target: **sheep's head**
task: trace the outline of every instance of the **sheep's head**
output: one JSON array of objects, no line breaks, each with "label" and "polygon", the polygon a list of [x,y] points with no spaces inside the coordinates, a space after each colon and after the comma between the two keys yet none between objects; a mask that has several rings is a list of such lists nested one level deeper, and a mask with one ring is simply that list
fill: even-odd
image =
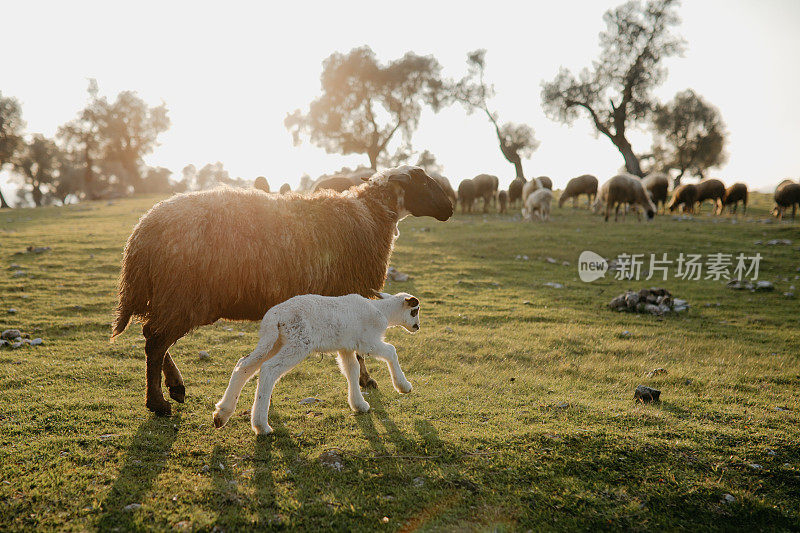
[{"label": "sheep's head", "polygon": [[414,216],[430,216],[442,221],[448,220],[453,215],[453,206],[440,184],[429,176],[422,168],[413,166],[401,166],[380,172],[371,178],[363,179],[378,182],[386,182],[397,188],[400,194],[401,202],[401,210],[408,213],[401,213],[401,217],[409,213]]}]

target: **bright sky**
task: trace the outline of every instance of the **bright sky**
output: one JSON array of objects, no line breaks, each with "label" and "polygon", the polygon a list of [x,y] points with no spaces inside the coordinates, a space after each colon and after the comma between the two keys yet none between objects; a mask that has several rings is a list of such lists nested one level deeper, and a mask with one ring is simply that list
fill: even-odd
[{"label": "bright sky", "polygon": [[[3,39],[15,45],[4,56],[0,79],[0,92],[20,99],[28,131],[53,135],[59,125],[73,118],[86,102],[87,77],[97,78],[101,94],[114,98],[120,90],[134,90],[153,106],[166,101],[173,125],[146,163],[168,167],[179,177],[182,166],[222,161],[232,175],[250,179],[264,174],[275,189],[285,180],[294,188],[304,172],[314,176],[346,166],[368,164],[367,156],[334,156],[307,143],[295,148],[282,122],[287,112],[306,106],[320,92],[321,61],[331,53],[368,44],[383,61],[410,51],[437,56],[448,77],[463,75],[467,51],[487,48],[487,78],[495,84],[497,95],[492,103],[503,121],[526,122],[534,128],[542,146],[524,165],[526,176],[549,175],[559,187],[578,174],[592,173],[604,180],[617,172],[623,160],[608,139],[595,137],[587,119],[579,119],[571,128],[547,120],[540,107],[540,82],[554,78],[560,64],[577,71],[596,58],[603,11],[622,2],[586,0],[566,2],[492,2],[477,8],[461,2],[376,2],[280,2],[166,2],[162,0],[130,3],[16,1],[3,4]],[[683,22],[677,31],[689,41],[685,57],[669,60],[670,77],[657,93],[664,101],[689,86],[720,109],[729,131],[729,164],[712,174],[727,182],[740,181],[768,191],[784,178],[800,176],[800,106],[796,105],[800,76],[800,3],[796,0],[692,0],[679,7]],[[455,187],[461,179],[485,172],[498,175],[504,185],[514,177],[513,167],[502,158],[492,127],[482,115],[467,116],[459,105],[436,114],[425,112],[413,140],[415,150],[429,149],[436,155]],[[635,150],[642,152],[650,147],[650,135],[643,131],[631,137]],[[14,199],[4,177],[0,182],[10,202]]]}]

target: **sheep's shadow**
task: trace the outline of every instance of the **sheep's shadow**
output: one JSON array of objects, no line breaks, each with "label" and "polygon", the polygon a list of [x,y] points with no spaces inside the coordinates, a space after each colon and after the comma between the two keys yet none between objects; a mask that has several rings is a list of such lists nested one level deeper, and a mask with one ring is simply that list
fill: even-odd
[{"label": "sheep's shadow", "polygon": [[151,489],[156,479],[165,466],[171,449],[176,439],[181,422],[181,414],[179,413],[172,417],[165,418],[153,416],[140,425],[127,450],[123,464],[118,476],[101,506],[102,512],[97,523],[98,530],[109,530],[116,527],[125,530],[135,529],[134,518],[137,513],[125,512],[124,507],[131,504],[141,504],[143,499]]}]

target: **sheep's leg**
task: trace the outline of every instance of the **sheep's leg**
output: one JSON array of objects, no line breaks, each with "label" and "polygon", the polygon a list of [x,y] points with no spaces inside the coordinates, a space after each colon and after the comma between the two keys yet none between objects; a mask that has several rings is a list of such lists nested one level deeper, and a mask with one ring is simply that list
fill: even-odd
[{"label": "sheep's leg", "polygon": [[146,338],[145,348],[146,356],[146,373],[147,379],[146,402],[146,407],[159,416],[169,416],[171,413],[171,406],[165,399],[163,395],[161,383],[161,378],[166,351],[173,342],[163,334],[153,334],[149,327],[145,326],[143,332]]},{"label": "sheep's leg", "polygon": [[268,422],[268,414],[272,393],[275,385],[279,379],[307,357],[309,352],[301,346],[284,345],[275,356],[264,362],[261,366],[255,398],[251,411],[251,425],[256,435],[266,435],[273,431]]},{"label": "sheep's leg", "polygon": [[412,384],[407,380],[400,366],[397,354],[395,347],[391,344],[383,342],[372,352],[374,357],[385,362],[389,370],[393,385],[398,392],[403,394],[411,392],[412,388]]},{"label": "sheep's leg", "polygon": [[185,399],[185,388],[183,379],[181,374],[170,355],[169,350],[164,355],[163,372],[165,381],[171,398],[180,403],[184,403]]},{"label": "sheep's leg", "polygon": [[359,382],[360,386],[367,388],[377,388],[378,386],[377,382],[371,377],[366,367],[364,358],[361,354],[357,354],[357,359],[359,366],[360,371]]},{"label": "sheep's leg", "polygon": [[213,418],[215,427],[219,428],[225,425],[234,411],[244,385],[253,377],[265,360],[274,356],[281,348],[283,343],[280,338],[270,346],[273,338],[262,337],[252,352],[238,361],[232,373],[229,384],[222,397],[215,407]]},{"label": "sheep's leg", "polygon": [[359,364],[355,352],[346,350],[339,350],[337,360],[340,369],[342,373],[346,378],[348,385],[348,403],[352,410],[356,412],[369,412],[370,406],[365,400],[359,387]]}]

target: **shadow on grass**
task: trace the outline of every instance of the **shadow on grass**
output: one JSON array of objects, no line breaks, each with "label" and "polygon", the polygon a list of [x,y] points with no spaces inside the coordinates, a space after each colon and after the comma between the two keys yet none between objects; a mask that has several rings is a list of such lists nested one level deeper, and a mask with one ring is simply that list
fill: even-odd
[{"label": "shadow on grass", "polygon": [[172,417],[163,418],[153,416],[142,424],[132,439],[126,453],[122,468],[108,495],[101,506],[102,513],[97,523],[98,530],[110,530],[115,527],[124,530],[134,529],[137,513],[124,510],[125,506],[132,504],[140,504],[153,487],[155,480],[165,466],[171,449],[176,439],[181,422],[180,413]]}]

